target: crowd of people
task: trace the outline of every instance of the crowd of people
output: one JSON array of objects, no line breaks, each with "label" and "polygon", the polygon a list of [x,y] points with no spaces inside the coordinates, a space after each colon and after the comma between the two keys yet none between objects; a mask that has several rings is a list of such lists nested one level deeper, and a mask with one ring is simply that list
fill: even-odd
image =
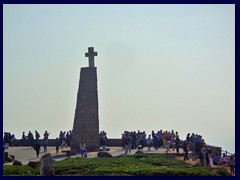
[{"label": "crowd of people", "polygon": [[9,145],[11,148],[13,145],[13,143],[15,139],[15,135],[10,133],[11,132],[4,132],[3,143],[5,149],[8,149]]},{"label": "crowd of people", "polygon": [[[30,130],[26,136],[26,132],[22,132],[21,140],[28,140],[29,146],[35,150],[36,152],[37,157],[39,157],[40,149],[42,145],[43,147],[43,152],[47,152],[48,143],[49,139],[50,132],[46,131],[43,133],[43,137],[41,141],[40,140],[41,136],[40,134],[36,129],[34,135]],[[59,153],[59,147],[63,148],[63,146],[66,147],[70,146],[72,135],[72,131],[70,130],[66,132],[64,131],[60,131],[59,136],[60,137],[57,137],[55,141],[56,153]],[[3,143],[3,151],[7,150],[9,147],[10,145],[12,148],[15,137],[15,136],[9,132],[4,132]]]},{"label": "crowd of people", "polygon": [[[147,151],[151,151],[153,147],[156,150],[160,148],[165,148],[165,152],[168,153],[172,147],[173,152],[176,148],[176,153],[179,153],[180,144],[182,148],[184,153],[183,160],[188,160],[188,153],[190,149],[190,145],[193,144],[195,148],[194,152],[198,157],[200,161],[201,166],[208,165],[206,166],[220,165],[225,166],[228,164],[230,167],[232,174],[235,174],[235,155],[231,155],[229,159],[224,152],[220,157],[220,152],[214,152],[210,149],[206,147],[205,141],[201,135],[192,133],[193,134],[187,133],[185,141],[180,140],[179,133],[173,130],[167,131],[160,130],[156,132],[154,130],[147,136],[146,132],[138,130],[139,131],[124,131],[122,135],[121,140],[122,148],[125,150],[125,154],[130,153],[132,149],[142,148],[147,147]],[[26,136],[24,131],[22,134],[22,140],[27,139],[30,147],[34,148],[36,152],[37,157],[39,157],[40,148],[43,146],[43,152],[47,152],[48,141],[50,133],[47,131],[44,132],[42,141],[40,142],[41,136],[37,130],[35,130],[35,137],[30,130]],[[69,147],[71,142],[72,136],[72,132],[70,129],[68,132],[60,131],[59,136],[55,139],[56,154],[59,153],[59,148]],[[13,146],[13,143],[15,139],[15,135],[8,132],[4,132],[3,143],[3,151],[8,148]],[[107,139],[107,134],[104,130],[99,133],[100,147],[102,151],[106,151]],[[79,146],[82,157],[87,157],[87,152],[85,142],[81,141]]]},{"label": "crowd of people", "polygon": [[191,150],[197,155],[200,161],[201,166],[208,165],[206,166],[221,165],[226,166],[227,163],[230,166],[231,172],[234,176],[235,172],[235,155],[231,155],[228,159],[225,153],[222,154],[222,158],[220,155],[220,152],[215,152],[213,153],[211,149],[206,147],[205,141],[201,135],[192,133],[192,134],[188,133],[185,140],[180,140],[179,133],[174,131],[175,130],[169,131],[163,131],[161,130],[155,133],[152,129],[152,133],[147,136],[146,131],[124,131],[121,138],[122,146],[125,151],[125,154],[130,153],[131,149],[135,149],[140,146],[141,148],[147,147],[147,151],[151,151],[152,147],[156,150],[159,148],[165,148],[165,152],[168,153],[172,147],[173,152],[176,148],[176,153],[179,153],[179,148],[182,147],[184,153],[183,158],[184,161],[189,160],[188,154],[190,150],[190,145],[196,148]]},{"label": "crowd of people", "polygon": [[127,152],[131,152],[131,149],[135,149],[140,145],[142,148],[147,147],[150,152],[152,147],[157,150],[157,149],[162,147],[165,148],[166,148],[166,152],[167,152],[172,148],[176,147],[177,153],[179,153],[179,147],[180,141],[178,132],[174,132],[174,130],[170,131],[165,131],[161,130],[155,133],[152,129],[152,131],[150,135],[149,133],[148,138],[145,131],[140,131],[139,129],[136,133],[136,131],[124,131],[124,133],[122,135],[121,140],[123,149],[125,149],[125,153],[127,154]]}]

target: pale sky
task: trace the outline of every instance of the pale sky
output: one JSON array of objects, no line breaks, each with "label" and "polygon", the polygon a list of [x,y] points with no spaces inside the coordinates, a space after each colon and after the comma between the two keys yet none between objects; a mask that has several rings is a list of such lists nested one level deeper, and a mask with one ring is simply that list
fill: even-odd
[{"label": "pale sky", "polygon": [[56,138],[61,130],[67,131],[72,129],[76,105],[80,68],[88,66],[88,61],[85,57],[88,47],[93,46],[98,55],[95,59],[98,77],[99,117],[100,130],[106,131],[109,138],[120,138],[123,130],[145,130],[148,134],[153,130],[157,131],[161,129],[179,131],[181,139],[185,139],[187,132],[201,134],[207,143],[218,146],[231,152],[235,152],[235,6],[230,4],[222,5],[101,5],[10,5],[3,4],[3,126],[3,130],[14,133],[17,138],[21,137],[22,131],[28,132],[37,129],[42,135],[45,130],[51,131],[50,138]]}]

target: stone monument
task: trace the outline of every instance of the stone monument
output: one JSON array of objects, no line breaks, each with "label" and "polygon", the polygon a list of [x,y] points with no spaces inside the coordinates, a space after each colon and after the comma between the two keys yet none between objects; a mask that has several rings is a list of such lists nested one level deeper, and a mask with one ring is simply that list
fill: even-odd
[{"label": "stone monument", "polygon": [[71,154],[75,154],[80,152],[80,141],[84,141],[86,146],[87,151],[92,151],[98,149],[100,145],[99,130],[98,104],[97,76],[97,69],[94,65],[94,56],[97,56],[97,52],[94,52],[94,47],[88,47],[88,53],[85,53],[85,57],[89,57],[89,67],[81,68],[79,84],[76,106],[74,121],[72,134],[71,147]]}]

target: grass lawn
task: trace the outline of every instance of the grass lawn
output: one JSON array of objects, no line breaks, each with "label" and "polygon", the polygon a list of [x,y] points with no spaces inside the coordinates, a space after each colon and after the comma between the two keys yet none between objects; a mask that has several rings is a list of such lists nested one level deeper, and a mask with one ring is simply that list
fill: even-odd
[{"label": "grass lawn", "polygon": [[[59,161],[55,163],[55,174],[61,176],[230,176],[229,172],[222,168],[218,168],[214,169],[209,167],[194,166],[177,159],[169,157],[163,154],[145,154],[141,155],[129,155],[117,158],[72,158]],[[15,166],[3,165],[3,176],[38,176],[40,171],[38,166],[37,168],[32,168],[28,166]]]}]

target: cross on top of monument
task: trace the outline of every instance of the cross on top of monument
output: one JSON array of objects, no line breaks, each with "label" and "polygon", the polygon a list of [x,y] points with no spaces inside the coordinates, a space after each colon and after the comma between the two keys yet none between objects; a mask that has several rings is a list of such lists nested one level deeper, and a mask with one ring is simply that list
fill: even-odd
[{"label": "cross on top of monument", "polygon": [[88,49],[88,53],[85,53],[85,57],[88,57],[89,59],[89,67],[94,67],[94,56],[97,56],[97,52],[94,52],[94,47],[89,47]]}]

